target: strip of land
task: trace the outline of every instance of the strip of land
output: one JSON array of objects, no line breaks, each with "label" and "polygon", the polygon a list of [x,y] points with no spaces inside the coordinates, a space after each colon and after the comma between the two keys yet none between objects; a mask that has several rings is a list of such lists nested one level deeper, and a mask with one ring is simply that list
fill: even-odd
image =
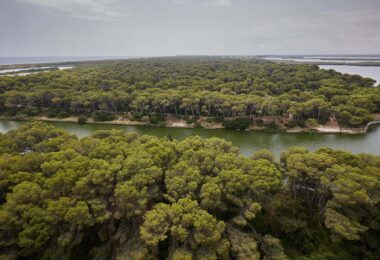
[{"label": "strip of land", "polygon": [[[325,125],[321,125],[305,127],[286,128],[283,124],[277,123],[274,128],[270,128],[263,126],[259,127],[254,125],[249,126],[246,131],[275,131],[290,133],[308,133],[331,134],[335,134],[339,133],[346,134],[365,134],[368,130],[369,126],[380,124],[380,114],[374,114],[373,116],[374,120],[362,127],[356,128],[340,127],[335,118],[331,118]],[[195,128],[197,127],[207,129],[225,129],[226,127],[221,123],[212,122],[206,117],[198,118],[197,123],[188,123],[186,120],[168,116],[159,124],[154,124],[147,122],[132,120],[126,117],[118,117],[114,120],[106,121],[96,121],[90,117],[85,123],[94,124],[119,125],[123,125],[140,126],[138,125],[167,127],[180,128]],[[72,116],[64,118],[55,118],[44,116],[33,116],[31,117],[1,117],[2,120],[32,121],[57,122],[63,122],[76,123],[80,121],[78,116]],[[265,117],[264,120],[269,121]]]}]

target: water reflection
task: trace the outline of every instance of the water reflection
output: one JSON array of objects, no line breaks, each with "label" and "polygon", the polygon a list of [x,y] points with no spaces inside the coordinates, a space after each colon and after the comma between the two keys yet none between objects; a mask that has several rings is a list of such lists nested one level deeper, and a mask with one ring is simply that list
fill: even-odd
[{"label": "water reflection", "polygon": [[[242,154],[249,156],[256,151],[265,148],[273,151],[278,157],[282,151],[291,147],[300,146],[305,147],[311,150],[315,150],[321,147],[330,147],[336,149],[348,150],[354,153],[369,153],[380,154],[380,126],[372,126],[369,130],[367,134],[357,135],[333,134],[295,134],[277,133],[255,132],[241,132],[223,129],[212,130],[202,129],[189,129],[142,126],[109,125],[101,124],[91,124],[79,125],[76,123],[52,122],[50,124],[65,130],[80,137],[84,137],[89,135],[98,130],[122,129],[123,130],[160,137],[170,136],[174,139],[178,140],[182,140],[187,137],[197,135],[205,138],[214,137],[223,138],[231,142],[241,150]],[[0,132],[4,133],[12,129],[16,129],[26,122],[18,121],[0,121]]]}]

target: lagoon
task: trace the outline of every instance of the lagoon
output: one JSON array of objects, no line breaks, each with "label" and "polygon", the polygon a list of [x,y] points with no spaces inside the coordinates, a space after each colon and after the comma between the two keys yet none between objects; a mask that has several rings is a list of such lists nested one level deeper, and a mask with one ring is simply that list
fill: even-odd
[{"label": "lagoon", "polygon": [[360,75],[360,76],[374,79],[376,81],[375,85],[380,83],[380,66],[363,66],[343,65],[320,65],[319,67],[322,69],[327,69],[325,70],[331,69],[343,73]]},{"label": "lagoon", "polygon": [[[371,126],[366,134],[351,135],[347,134],[328,134],[274,133],[258,131],[254,132],[240,132],[235,130],[219,129],[212,130],[199,128],[192,129],[163,127],[143,126],[110,125],[106,124],[88,124],[80,125],[76,123],[62,122],[48,122],[50,124],[67,131],[81,138],[90,135],[98,130],[102,130],[119,129],[127,131],[135,132],[141,135],[151,135],[159,137],[171,136],[173,139],[182,140],[190,136],[198,135],[204,138],[216,137],[223,138],[231,142],[240,149],[242,154],[249,156],[256,151],[265,148],[270,150],[279,158],[281,152],[291,147],[301,146],[313,151],[321,147],[329,147],[353,152],[354,153],[371,153],[380,155],[380,126]],[[27,122],[23,121],[18,121],[0,120],[0,132],[4,133],[10,130],[16,129]]]}]

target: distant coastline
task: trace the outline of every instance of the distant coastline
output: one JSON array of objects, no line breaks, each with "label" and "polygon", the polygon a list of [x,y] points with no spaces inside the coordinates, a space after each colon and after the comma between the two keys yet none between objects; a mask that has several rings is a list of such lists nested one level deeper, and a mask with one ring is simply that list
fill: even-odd
[{"label": "distant coastline", "polygon": [[22,65],[37,64],[58,63],[75,62],[94,61],[105,60],[124,59],[135,58],[131,56],[45,56],[43,57],[0,57],[0,65]]},{"label": "distant coastline", "polygon": [[359,66],[380,66],[380,55],[375,55],[270,55],[262,56],[263,59],[279,63],[292,64],[300,64],[323,65],[336,65]]},{"label": "distant coastline", "polygon": [[[276,62],[308,64],[327,65],[343,65],[366,66],[380,66],[380,54],[374,55],[211,55],[211,57],[224,57],[247,58],[255,58],[268,60]],[[108,60],[121,60],[137,58],[151,58],[151,56],[135,55],[137,56],[45,56],[37,57],[39,56],[31,57],[0,57],[0,66],[11,65],[30,65],[58,63],[79,62],[86,62]],[[188,57],[209,56],[207,55],[178,55]]]}]

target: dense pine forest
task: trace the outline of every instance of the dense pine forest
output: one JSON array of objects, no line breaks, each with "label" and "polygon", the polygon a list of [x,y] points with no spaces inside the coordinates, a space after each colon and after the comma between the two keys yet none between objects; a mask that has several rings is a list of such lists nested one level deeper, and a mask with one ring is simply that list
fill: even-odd
[{"label": "dense pine forest", "polygon": [[158,125],[168,115],[183,119],[196,124],[198,117],[207,117],[210,121],[223,122],[226,127],[241,129],[251,125],[263,125],[262,117],[273,118],[273,121],[287,119],[283,122],[288,128],[310,124],[325,124],[332,116],[344,127],[359,127],[372,120],[371,114],[380,112],[380,94],[379,87],[375,87],[373,80],[354,75],[343,74],[330,70],[323,70],[314,65],[294,65],[278,64],[263,60],[213,57],[168,58],[135,59],[120,61],[110,61],[81,63],[73,70],[44,72],[26,76],[0,77],[0,111],[3,116],[34,116],[43,115],[51,117],[59,117],[78,116],[83,123],[89,118],[99,121],[113,120],[117,117],[124,117],[139,121],[145,121]]},{"label": "dense pine forest", "polygon": [[[283,152],[279,161],[266,149],[244,158],[231,143],[219,138],[204,139],[193,137],[180,141],[117,131],[101,131],[82,139],[43,123],[30,123],[0,136],[0,259],[242,259],[380,259],[380,157],[367,154],[354,155],[347,152],[324,148],[311,152],[303,148],[293,148]],[[74,82],[61,98],[75,99],[75,92],[88,88],[88,94],[76,98],[88,99],[92,95],[112,95],[133,84],[122,85],[117,79],[133,78],[131,75],[112,75],[116,80],[109,83],[111,90],[93,91],[100,86],[93,81],[82,82],[84,75],[103,71],[93,68],[82,68],[77,71],[10,79],[18,83],[11,87],[26,95],[28,85],[41,91],[37,95],[51,91],[48,86],[64,89],[71,77]],[[344,83],[346,77],[332,72],[322,72],[311,66],[292,67],[280,66],[279,70],[296,68],[303,72],[304,77],[310,77],[314,73],[320,75],[332,75]],[[138,90],[135,94],[156,93],[157,89],[153,86]],[[358,93],[373,93],[369,88],[356,86]],[[45,78],[54,78],[57,85],[44,83]],[[126,70],[125,64],[112,64],[109,69],[121,67]],[[255,68],[256,62],[238,62]],[[266,69],[277,68],[272,64],[264,64]],[[190,93],[187,88],[182,88],[178,93]],[[229,85],[238,87],[238,83],[222,83]],[[201,73],[199,69],[188,73]],[[305,95],[317,95],[315,91]],[[134,82],[134,87],[143,86]],[[143,73],[145,64],[139,70]]]}]

